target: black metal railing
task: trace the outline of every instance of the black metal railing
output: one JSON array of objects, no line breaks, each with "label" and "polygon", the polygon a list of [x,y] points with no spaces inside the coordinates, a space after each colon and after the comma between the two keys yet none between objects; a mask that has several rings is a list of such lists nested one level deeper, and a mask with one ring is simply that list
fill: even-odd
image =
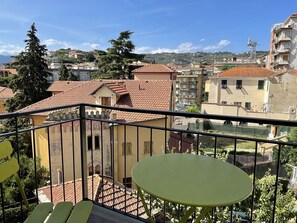
[{"label": "black metal railing", "polygon": [[[143,207],[135,190],[131,177],[131,169],[134,164],[145,157],[163,153],[189,153],[200,155],[212,156],[230,163],[242,169],[251,176],[254,188],[251,196],[243,202],[227,207],[220,207],[212,209],[212,217],[215,222],[250,222],[288,222],[293,220],[297,221],[295,208],[294,181],[294,166],[293,159],[297,144],[293,141],[287,140],[290,130],[297,126],[296,121],[238,117],[166,111],[149,110],[93,105],[89,104],[75,104],[73,105],[0,115],[2,123],[0,136],[1,140],[8,139],[12,142],[21,167],[19,174],[27,180],[27,195],[33,205],[39,202],[50,201],[56,202],[69,200],[75,203],[82,199],[90,199],[99,205],[124,214],[142,221],[146,221]],[[1,222],[22,222],[27,212],[18,196],[8,190],[13,185],[3,183],[1,187]],[[167,203],[155,198],[146,196],[149,208],[162,223],[167,219],[178,219],[183,213],[185,207]],[[243,123],[251,127],[254,131],[238,131],[238,126]],[[29,171],[21,162],[25,160],[33,163]],[[284,211],[279,211],[282,206],[292,207]],[[269,140],[266,132],[271,132]],[[27,160],[23,156],[32,158]]]}]

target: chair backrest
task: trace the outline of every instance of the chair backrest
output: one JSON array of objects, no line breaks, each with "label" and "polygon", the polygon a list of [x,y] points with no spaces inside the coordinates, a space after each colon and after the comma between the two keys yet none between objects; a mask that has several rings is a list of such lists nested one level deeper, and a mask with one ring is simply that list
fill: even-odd
[{"label": "chair backrest", "polygon": [[13,149],[10,142],[8,141],[3,141],[1,142],[0,143],[0,181],[1,183],[11,176],[15,174],[16,174],[19,169],[19,166],[17,160],[13,157],[11,157],[11,155],[13,151]]},{"label": "chair backrest", "polygon": [[13,151],[13,149],[11,143],[7,140],[0,142],[0,183],[1,183],[7,179],[12,176],[14,176],[18,185],[20,192],[25,204],[28,211],[32,211],[32,210],[25,195],[24,189],[21,183],[20,179],[18,175],[19,166],[18,162],[16,158],[11,156]]}]

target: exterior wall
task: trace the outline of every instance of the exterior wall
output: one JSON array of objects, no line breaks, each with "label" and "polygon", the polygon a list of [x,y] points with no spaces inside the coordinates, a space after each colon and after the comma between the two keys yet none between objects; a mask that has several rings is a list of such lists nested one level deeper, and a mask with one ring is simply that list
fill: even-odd
[{"label": "exterior wall", "polygon": [[218,79],[210,79],[210,81],[209,85],[210,85],[208,101],[210,103],[219,103],[220,94],[219,87],[220,86],[218,82]]},{"label": "exterior wall", "polygon": [[[115,148],[116,146],[115,153],[115,163],[114,161],[115,169],[115,180],[120,181],[118,182],[123,182],[123,178],[127,177],[131,177],[131,172],[132,168],[137,161],[137,155],[140,160],[150,156],[150,154],[144,154],[144,141],[150,141],[150,128],[139,128],[139,144],[138,142],[139,147],[137,147],[137,128],[132,126],[126,126],[126,141],[125,138],[125,126],[117,126],[114,131],[117,138]],[[152,155],[163,154],[165,150],[166,140],[164,139],[167,137],[167,142],[169,138],[169,132],[165,133],[163,130],[158,130],[152,129],[152,142],[153,140],[152,148],[153,146]],[[164,128],[164,118],[159,120],[150,121],[140,123],[147,126],[155,126]],[[126,155],[126,158],[123,154],[123,142],[129,143],[127,142],[132,143],[132,155]],[[165,138],[166,133],[168,135]],[[126,163],[126,168],[124,167]]]},{"label": "exterior wall", "polygon": [[134,73],[134,80],[172,80],[172,73]]},{"label": "exterior wall", "polygon": [[193,105],[200,104],[202,100],[203,86],[203,76],[201,75],[177,75],[176,86],[176,95],[177,103],[179,103],[189,105]]},{"label": "exterior wall", "polygon": [[292,70],[297,70],[297,59],[296,55],[297,39],[297,29],[296,25],[297,21],[297,18],[291,17],[283,23],[274,25],[272,29],[271,40],[270,59],[271,57],[271,67],[275,70],[281,69]]},{"label": "exterior wall", "polygon": [[[89,81],[90,79],[90,73],[95,71],[97,70],[91,69],[69,69],[69,71],[73,73],[76,77],[77,76],[79,81]],[[49,69],[48,71],[53,75],[47,78],[50,83],[54,81],[55,81],[59,80],[59,69]]]},{"label": "exterior wall", "polygon": [[[221,78],[216,80],[212,79],[211,82],[211,89],[209,95],[209,103],[218,103],[227,102],[228,105],[232,105],[236,102],[241,102],[241,106],[244,107],[246,102],[251,102],[251,110],[256,112],[260,112],[263,110],[263,106],[266,86],[267,82],[264,78],[258,79],[260,78],[246,78],[238,77],[237,79],[233,78]],[[258,89],[258,80],[265,80],[264,89]],[[236,80],[242,80],[242,89],[236,89]],[[221,80],[227,80],[227,88],[223,89],[221,85]]]},{"label": "exterior wall", "polygon": [[[51,166],[52,184],[58,183],[58,171],[63,169],[64,175],[64,181],[69,181],[74,179],[74,169],[75,171],[75,179],[81,178],[81,163],[80,140],[80,130],[79,121],[75,121],[73,124],[73,139],[72,136],[72,126],[71,122],[60,125],[51,126],[48,130],[44,128],[35,131],[35,148],[37,157],[41,158],[41,165],[49,169]],[[89,175],[89,167],[93,166],[94,169],[99,164],[100,173],[101,175],[103,164],[103,175],[110,175],[111,173],[110,165],[111,161],[110,152],[110,131],[107,123],[102,123],[102,131],[101,128],[101,122],[92,121],[92,133],[93,137],[92,142],[93,149],[88,151],[88,145],[86,145],[87,149],[87,171]],[[100,149],[95,149],[95,145],[94,140],[95,136],[99,136],[100,141]],[[87,121],[87,128],[86,137],[91,136],[91,125],[90,121]],[[39,117],[37,117],[35,123],[37,125]],[[101,156],[102,148],[103,150],[103,160]],[[49,152],[51,158],[49,163]],[[63,165],[62,162],[62,154],[63,156]],[[102,132],[102,140],[101,142],[101,134]],[[48,142],[48,138],[50,138],[50,142]],[[50,145],[50,151],[48,145],[48,144]],[[101,145],[102,142],[103,140],[103,145]]]},{"label": "exterior wall", "polygon": [[297,100],[297,77],[288,73],[282,75],[280,75],[270,79],[270,84],[269,93],[268,104],[269,112],[284,113],[296,112]]},{"label": "exterior wall", "polygon": [[[286,120],[290,119],[290,118],[289,114],[279,113],[273,113],[257,112],[253,112],[245,110],[243,107],[234,105],[226,105],[211,103],[202,103],[202,112],[207,113],[205,114],[225,115],[235,116],[248,117],[259,118],[278,119]],[[253,125],[252,122],[251,125]]]}]

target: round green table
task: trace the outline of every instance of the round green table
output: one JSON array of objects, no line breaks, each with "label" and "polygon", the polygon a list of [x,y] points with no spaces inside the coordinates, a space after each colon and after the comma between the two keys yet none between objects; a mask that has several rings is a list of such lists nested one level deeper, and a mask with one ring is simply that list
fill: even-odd
[{"label": "round green table", "polygon": [[189,154],[162,154],[164,155],[153,156],[140,161],[132,168],[132,178],[136,185],[140,193],[141,198],[151,222],[153,221],[149,213],[141,190],[163,200],[192,207],[179,222],[185,222],[191,215],[194,211],[195,207],[203,207],[202,213],[195,222],[199,222],[205,215],[211,221],[208,212],[211,208],[230,205],[241,201],[247,198],[252,193],[252,183],[249,177],[245,172],[233,165],[214,158]]}]

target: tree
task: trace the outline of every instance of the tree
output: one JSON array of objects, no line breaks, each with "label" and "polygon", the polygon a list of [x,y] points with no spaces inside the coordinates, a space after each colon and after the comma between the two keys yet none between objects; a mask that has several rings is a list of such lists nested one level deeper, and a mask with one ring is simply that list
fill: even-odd
[{"label": "tree", "polygon": [[8,86],[12,89],[15,94],[13,98],[7,100],[5,105],[9,112],[13,112],[34,103],[43,99],[47,97],[47,92],[48,84],[46,79],[49,75],[49,72],[47,72],[48,67],[44,58],[46,54],[47,50],[45,45],[41,45],[40,40],[37,38],[35,24],[33,23],[30,30],[27,32],[28,39],[25,40],[26,45],[25,50],[15,57],[16,61],[17,69],[17,73],[12,80]]},{"label": "tree", "polygon": [[[263,178],[257,180],[255,184],[255,218],[254,222],[257,223],[268,222],[272,222],[272,216],[275,184],[276,177],[271,175],[268,170]],[[293,190],[287,188],[279,178],[278,184],[275,214],[275,223],[283,223],[290,222],[295,216],[295,203],[296,201]]]},{"label": "tree", "polygon": [[59,74],[59,80],[66,80],[73,81],[77,81],[77,77],[70,71],[69,73],[69,71],[65,65],[63,64],[60,69]]},{"label": "tree", "polygon": [[195,105],[193,106],[189,106],[186,111],[190,113],[199,113],[201,109],[199,105]]},{"label": "tree", "polygon": [[97,64],[100,72],[94,73],[93,77],[97,78],[108,79],[132,79],[131,70],[131,66],[128,65],[137,59],[141,59],[144,57],[141,55],[133,54],[132,51],[136,48],[130,39],[133,32],[129,31],[125,31],[120,33],[119,37],[117,39],[113,39],[109,41],[113,47],[107,49],[107,53],[99,56],[99,61]]},{"label": "tree", "polygon": [[[297,164],[297,147],[291,146],[286,146],[288,145],[281,147],[280,163],[284,166],[286,170],[288,175],[291,174],[292,170],[292,167],[290,166],[296,166]],[[290,130],[288,137],[288,140],[289,142],[297,144],[297,127],[292,127]],[[275,148],[273,152],[274,158],[276,160],[277,160],[278,148]]]}]

